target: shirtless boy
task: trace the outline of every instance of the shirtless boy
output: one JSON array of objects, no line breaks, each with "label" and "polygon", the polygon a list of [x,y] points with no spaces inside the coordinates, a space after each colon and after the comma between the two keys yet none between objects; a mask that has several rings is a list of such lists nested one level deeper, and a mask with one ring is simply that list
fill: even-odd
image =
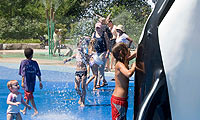
[{"label": "shirtless boy", "polygon": [[112,52],[113,55],[116,60],[115,71],[115,88],[111,98],[112,117],[112,120],[126,120],[126,116],[128,105],[128,100],[127,102],[128,96],[129,78],[130,77],[132,76],[135,70],[135,68],[136,66],[134,62],[130,70],[128,67],[128,59],[130,54],[128,52],[128,47],[123,43],[118,43],[113,47]]}]

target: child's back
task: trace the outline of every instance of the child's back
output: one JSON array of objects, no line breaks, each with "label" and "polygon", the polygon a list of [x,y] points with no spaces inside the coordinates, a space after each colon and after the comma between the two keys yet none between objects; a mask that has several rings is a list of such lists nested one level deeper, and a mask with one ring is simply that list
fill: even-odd
[{"label": "child's back", "polygon": [[34,92],[35,83],[36,79],[36,76],[41,76],[40,70],[37,62],[33,60],[27,59],[23,60],[22,59],[20,66],[19,74],[22,76],[24,76],[24,88],[27,92],[28,91]]},{"label": "child's back", "polygon": [[[20,67],[19,70],[19,75],[23,76],[22,77],[22,83],[21,85],[24,89],[26,102],[28,105],[29,101],[30,101],[32,105],[35,112],[34,113],[32,116],[34,116],[38,114],[38,113],[34,100],[33,94],[35,86],[36,78],[36,76],[38,76],[40,89],[44,88],[43,87],[42,83],[41,82],[41,74],[39,66],[37,62],[33,60],[32,61],[33,53],[33,49],[29,48],[26,48],[24,51],[24,55],[25,55],[27,59],[21,61]],[[25,107],[24,110],[20,111],[24,114],[26,114],[26,108],[28,107]]]}]

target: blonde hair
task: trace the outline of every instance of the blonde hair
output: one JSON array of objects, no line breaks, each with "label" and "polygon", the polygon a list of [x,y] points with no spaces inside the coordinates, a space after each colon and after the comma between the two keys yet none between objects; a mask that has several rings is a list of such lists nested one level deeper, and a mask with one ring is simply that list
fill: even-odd
[{"label": "blonde hair", "polygon": [[119,61],[123,63],[125,62],[125,58],[128,53],[128,48],[126,44],[122,43],[117,43],[112,49],[112,53],[114,57],[117,61]]},{"label": "blonde hair", "polygon": [[88,49],[92,51],[92,52],[96,52],[95,47],[94,49],[94,45],[96,41],[96,39],[91,39],[89,43]]},{"label": "blonde hair", "polygon": [[16,80],[11,80],[7,82],[7,86],[10,91],[12,91],[9,89],[13,87],[12,86],[15,82],[19,82]]}]

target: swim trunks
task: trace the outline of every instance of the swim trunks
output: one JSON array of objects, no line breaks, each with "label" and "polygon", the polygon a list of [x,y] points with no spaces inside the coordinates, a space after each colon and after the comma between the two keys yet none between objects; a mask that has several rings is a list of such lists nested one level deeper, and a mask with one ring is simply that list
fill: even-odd
[{"label": "swim trunks", "polygon": [[128,106],[127,97],[125,98],[115,97],[117,96],[112,95],[111,100],[112,115],[112,120],[126,120],[126,115]]},{"label": "swim trunks", "polygon": [[87,71],[76,71],[75,74],[75,76],[78,76],[81,80],[83,76],[87,76]]},{"label": "swim trunks", "polygon": [[31,92],[25,91],[25,94],[24,99],[33,99],[33,92]]}]

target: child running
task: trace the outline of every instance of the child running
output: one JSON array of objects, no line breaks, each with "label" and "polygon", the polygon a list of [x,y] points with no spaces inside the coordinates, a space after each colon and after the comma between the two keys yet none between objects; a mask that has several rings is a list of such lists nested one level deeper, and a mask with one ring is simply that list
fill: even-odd
[{"label": "child running", "polygon": [[[23,76],[22,77],[22,82],[21,86],[23,87],[25,94],[26,103],[28,104],[30,100],[32,107],[33,105],[34,113],[32,116],[33,117],[38,114],[38,111],[35,104],[33,94],[35,86],[36,78],[37,75],[40,83],[39,86],[41,90],[43,87],[42,83],[41,82],[41,74],[39,66],[37,62],[33,60],[32,61],[33,53],[33,49],[29,48],[27,48],[24,50],[24,54],[27,59],[21,61],[20,67],[19,70],[19,75]],[[27,107],[25,107],[24,110],[21,110],[22,114],[26,115],[26,111]]]},{"label": "child running", "polygon": [[[77,45],[78,49],[78,52],[76,54],[72,55],[73,56],[69,58],[64,60],[64,63],[68,62],[75,58],[76,58],[76,64],[75,81],[75,89],[77,92],[77,93],[80,97],[79,102],[78,100],[78,105],[79,103],[81,107],[84,107],[85,105],[86,88],[87,72],[87,67],[88,57],[82,46],[84,45],[84,41],[81,41],[81,39]],[[80,90],[80,83],[81,85],[82,90]]]},{"label": "child running", "polygon": [[135,68],[136,66],[134,62],[130,70],[128,67],[128,58],[130,54],[129,53],[127,45],[123,43],[118,43],[113,47],[112,52],[113,55],[116,60],[115,71],[115,88],[111,98],[112,117],[112,120],[124,120],[126,119],[126,115],[128,106],[128,101],[127,103],[128,96],[129,78],[130,77],[132,76],[135,70]]},{"label": "child running", "polygon": [[14,119],[18,120],[22,120],[22,118],[20,114],[20,106],[21,102],[24,106],[28,107],[28,109],[31,109],[31,105],[30,107],[27,103],[25,103],[22,97],[22,94],[19,92],[18,91],[20,88],[19,84],[17,80],[11,80],[7,82],[7,86],[10,91],[10,93],[7,98],[8,109],[7,110],[7,120],[14,120]]}]

